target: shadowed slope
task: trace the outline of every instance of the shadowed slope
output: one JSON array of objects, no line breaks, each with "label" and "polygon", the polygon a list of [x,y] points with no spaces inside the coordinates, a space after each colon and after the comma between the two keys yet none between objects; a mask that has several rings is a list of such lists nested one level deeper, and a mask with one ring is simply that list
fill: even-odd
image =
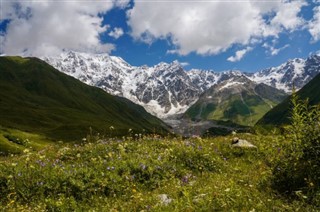
[{"label": "shadowed slope", "polygon": [[138,131],[154,132],[162,133],[167,132],[165,124],[160,120],[149,114],[141,107],[123,98],[116,97],[109,94],[98,88],[89,86],[77,80],[58,71],[46,63],[36,58],[6,57],[0,57],[0,125],[44,134],[50,137],[57,139],[72,140],[82,138],[87,134],[90,127],[102,133],[111,133],[109,128],[112,125],[115,129],[112,133],[114,135],[124,135],[131,129]]}]

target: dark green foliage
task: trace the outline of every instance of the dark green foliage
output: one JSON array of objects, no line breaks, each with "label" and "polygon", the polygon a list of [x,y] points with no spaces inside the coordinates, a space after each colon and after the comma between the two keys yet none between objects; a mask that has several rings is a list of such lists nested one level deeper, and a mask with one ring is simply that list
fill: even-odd
[{"label": "dark green foliage", "polygon": [[216,109],[216,105],[212,103],[208,103],[203,110],[201,114],[201,118],[204,119],[206,119],[209,115],[210,113]]},{"label": "dark green foliage", "polygon": [[199,112],[201,109],[202,105],[201,104],[197,104],[197,103],[193,105],[186,111],[185,116],[186,114],[186,116],[194,119],[198,116]]},{"label": "dark green foliage", "polygon": [[[291,123],[290,122],[290,111],[292,110],[292,106],[290,102],[291,97],[288,97],[282,102],[276,106],[263,116],[257,123],[257,125],[269,125],[278,126]],[[308,98],[310,106],[311,105],[315,105],[320,103],[320,74],[319,74],[302,88],[297,92],[297,94],[300,98],[304,100]]]},{"label": "dark green foliage", "polygon": [[273,179],[274,187],[281,192],[291,195],[297,195],[314,203],[320,206],[319,190],[320,186],[320,106],[309,106],[308,101],[299,101],[295,92],[292,96],[292,124],[286,128],[286,135],[287,142],[284,143],[283,148],[284,153],[283,158],[280,159],[273,170],[274,179]]},{"label": "dark green foliage", "polygon": [[35,58],[5,57],[0,57],[0,115],[1,125],[9,127],[43,134],[55,139],[73,140],[85,137],[91,126],[93,131],[102,133],[106,135],[110,136],[109,126],[115,127],[112,134],[114,136],[127,134],[129,128],[142,132],[143,128],[147,133],[163,133],[167,132],[165,125],[162,121],[149,114],[141,107],[123,98],[113,96],[108,94],[102,90],[85,84],[77,80],[58,71],[39,59]]},{"label": "dark green foliage", "polygon": [[7,134],[3,136],[5,137],[5,138],[9,140],[9,141],[19,145],[21,145],[25,146],[27,143],[27,141],[19,138],[15,136],[8,134]]},{"label": "dark green foliage", "polygon": [[251,132],[250,127],[247,127],[235,124],[228,124],[232,125],[232,128],[229,127],[228,128],[226,124],[224,128],[222,123],[220,127],[212,127],[206,130],[206,131],[203,135],[204,137],[211,136],[224,136],[232,134],[232,132],[236,130],[236,132],[240,133]]}]

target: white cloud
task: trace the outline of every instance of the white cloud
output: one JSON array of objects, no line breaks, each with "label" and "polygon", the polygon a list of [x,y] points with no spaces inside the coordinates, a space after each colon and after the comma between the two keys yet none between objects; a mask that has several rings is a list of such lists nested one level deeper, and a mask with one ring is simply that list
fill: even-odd
[{"label": "white cloud", "polygon": [[281,32],[288,31],[293,31],[300,28],[305,21],[299,15],[301,8],[307,4],[301,0],[293,1],[265,1],[261,2],[255,1],[201,1],[203,2],[189,1],[184,2],[176,1],[145,1],[136,1],[134,7],[127,12],[128,19],[128,23],[132,30],[131,34],[135,39],[149,43],[157,39],[168,39],[174,47],[174,51],[170,51],[167,53],[177,53],[181,55],[186,55],[192,52],[203,55],[213,55],[224,51],[235,44],[247,45],[270,36],[277,37]]},{"label": "white cloud", "polygon": [[304,1],[300,0],[295,0],[297,1],[286,1],[282,4],[280,5],[277,13],[271,22],[271,26],[278,28],[282,27],[283,28],[290,31],[293,31],[302,26],[306,22],[303,18],[298,16],[300,12],[302,7],[307,5],[308,4]]},{"label": "white cloud", "polygon": [[285,45],[279,48],[276,48],[274,45],[276,44],[273,40],[272,45],[267,44],[269,43],[265,43],[261,46],[263,47],[268,50],[266,52],[272,56],[278,55],[280,51],[281,51],[291,46],[288,44]]},{"label": "white cloud", "polygon": [[109,32],[108,35],[116,39],[117,39],[123,35],[124,33],[122,29],[122,28],[115,27],[113,31]]},{"label": "white cloud", "polygon": [[2,19],[10,19],[4,39],[2,51],[8,55],[12,55],[21,54],[39,56],[54,54],[62,51],[62,49],[70,49],[79,51],[96,52],[110,52],[115,46],[111,44],[104,44],[100,42],[99,35],[107,30],[107,26],[102,26],[103,19],[98,15],[107,12],[117,5],[119,1],[100,1],[96,0],[89,3],[85,1],[61,1],[55,2],[51,0],[33,1],[26,1],[20,0],[13,3],[6,1],[2,3],[5,12]]},{"label": "white cloud", "polygon": [[309,24],[308,26],[310,34],[312,35],[313,42],[316,42],[320,40],[320,6],[318,6],[313,9],[314,14],[313,18]]},{"label": "white cloud", "polygon": [[277,48],[272,47],[270,50],[272,51],[270,52],[272,56],[275,56],[276,55],[281,51],[289,47],[291,45],[287,44],[286,45],[282,47],[277,49]]},{"label": "white cloud", "polygon": [[228,61],[232,62],[236,62],[241,60],[245,55],[246,54],[253,49],[251,47],[247,47],[247,48],[240,50],[235,53],[235,56],[232,56],[227,59]]},{"label": "white cloud", "polygon": [[179,62],[181,66],[185,67],[191,65],[187,62]]}]

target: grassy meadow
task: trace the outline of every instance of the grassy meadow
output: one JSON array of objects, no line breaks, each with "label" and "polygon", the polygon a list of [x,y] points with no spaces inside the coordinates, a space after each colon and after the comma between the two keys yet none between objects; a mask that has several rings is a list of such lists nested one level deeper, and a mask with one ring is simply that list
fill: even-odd
[{"label": "grassy meadow", "polygon": [[[80,143],[53,143],[47,142],[40,150],[29,146],[24,147],[20,155],[11,154],[1,157],[0,164],[0,205],[3,211],[315,211],[320,209],[313,205],[299,192],[294,196],[288,197],[274,190],[272,184],[272,171],[275,163],[284,156],[282,149],[286,139],[281,135],[239,134],[235,136],[246,139],[258,147],[254,150],[231,148],[230,141],[233,136],[229,136],[210,138],[195,138],[183,139],[179,137],[161,138],[157,136],[131,135],[129,132],[127,137],[108,139],[90,135]],[[30,142],[37,138],[30,134]]]}]

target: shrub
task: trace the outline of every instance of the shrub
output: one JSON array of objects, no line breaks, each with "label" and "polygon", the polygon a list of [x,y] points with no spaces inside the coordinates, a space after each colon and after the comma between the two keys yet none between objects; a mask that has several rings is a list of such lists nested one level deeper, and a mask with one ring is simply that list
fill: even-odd
[{"label": "shrub", "polygon": [[287,126],[285,130],[286,134],[286,140],[283,144],[283,149],[285,152],[283,156],[275,165],[273,171],[273,184],[276,189],[281,192],[293,196],[297,196],[312,202],[314,203],[319,202],[317,195],[317,192],[319,195],[320,177],[320,108],[318,105],[314,106],[310,106],[307,100],[303,101],[298,99],[297,95],[294,93],[291,101],[293,108],[292,110],[291,125]]}]

